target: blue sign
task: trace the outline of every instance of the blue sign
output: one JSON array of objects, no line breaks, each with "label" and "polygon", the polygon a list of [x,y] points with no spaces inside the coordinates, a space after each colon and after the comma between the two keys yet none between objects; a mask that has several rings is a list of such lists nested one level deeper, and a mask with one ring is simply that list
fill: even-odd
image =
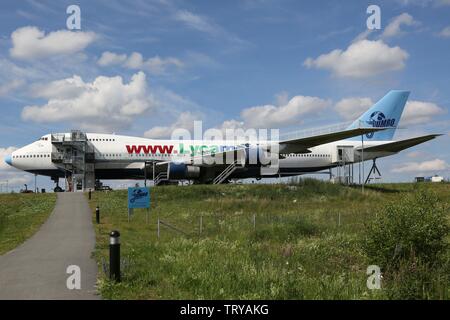
[{"label": "blue sign", "polygon": [[128,188],[128,207],[129,209],[140,208],[149,208],[150,206],[150,192],[149,188],[141,187],[137,187],[133,188]]}]

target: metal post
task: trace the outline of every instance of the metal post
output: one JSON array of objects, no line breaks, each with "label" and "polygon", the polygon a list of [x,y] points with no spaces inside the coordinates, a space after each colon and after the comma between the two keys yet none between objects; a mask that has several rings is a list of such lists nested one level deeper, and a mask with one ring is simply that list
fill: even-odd
[{"label": "metal post", "polygon": [[359,181],[359,184],[361,184],[361,161],[359,161],[358,166]]},{"label": "metal post", "polygon": [[153,182],[155,182],[155,161],[153,161],[152,164],[153,178]]},{"label": "metal post", "polygon": [[160,221],[158,217],[157,224],[157,237],[159,240],[160,236]]},{"label": "metal post", "polygon": [[[91,200],[91,189],[89,189],[89,200]],[[98,209],[98,206],[97,207]]]},{"label": "metal post", "polygon": [[365,176],[364,169],[364,135],[361,136],[362,145],[361,152],[362,160],[361,158],[362,172],[362,191],[364,194],[364,186],[365,182],[363,181]]},{"label": "metal post", "polygon": [[96,223],[99,224],[100,222],[100,210],[98,205],[96,208]]},{"label": "metal post", "polygon": [[121,281],[120,266],[120,233],[115,230],[110,233],[110,280],[115,280],[113,281],[119,282]]},{"label": "metal post", "polygon": [[144,164],[144,186],[147,187],[147,161],[145,161]]}]

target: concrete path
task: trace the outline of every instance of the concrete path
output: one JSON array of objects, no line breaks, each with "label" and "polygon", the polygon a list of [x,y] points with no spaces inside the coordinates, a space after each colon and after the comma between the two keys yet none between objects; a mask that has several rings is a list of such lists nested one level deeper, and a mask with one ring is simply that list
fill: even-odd
[{"label": "concrete path", "polygon": [[[37,233],[17,248],[0,257],[0,299],[99,299],[94,287],[96,282],[97,266],[91,255],[95,245],[95,234],[92,226],[90,209],[84,195],[80,193],[58,193],[56,205],[53,212]],[[80,267],[81,273],[81,289],[68,290],[66,283],[71,274],[65,273],[69,265],[76,265]]]}]

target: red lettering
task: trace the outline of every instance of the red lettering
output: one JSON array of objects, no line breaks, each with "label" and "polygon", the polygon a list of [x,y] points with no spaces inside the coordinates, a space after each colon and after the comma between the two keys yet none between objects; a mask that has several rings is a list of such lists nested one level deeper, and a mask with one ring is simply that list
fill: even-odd
[{"label": "red lettering", "polygon": [[171,154],[173,150],[173,145],[168,146],[166,145],[162,146],[158,146],[161,153],[164,153]]},{"label": "red lettering", "polygon": [[168,146],[166,145],[160,146],[162,145],[153,145],[155,146],[150,145],[144,146],[146,145],[137,145],[139,146],[133,145],[126,145],[127,152],[130,154],[134,154],[133,153],[137,154],[141,153],[141,151],[146,154],[154,154],[156,153],[171,154],[173,150],[173,145]]},{"label": "red lettering", "polygon": [[131,145],[126,145],[127,151],[129,154],[134,153],[140,153],[140,151],[142,146],[136,147],[138,146],[134,145],[130,146]]}]

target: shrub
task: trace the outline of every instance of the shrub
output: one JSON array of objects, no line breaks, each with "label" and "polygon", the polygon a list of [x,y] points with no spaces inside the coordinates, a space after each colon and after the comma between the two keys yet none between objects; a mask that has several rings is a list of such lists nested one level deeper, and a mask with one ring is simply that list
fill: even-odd
[{"label": "shrub", "polygon": [[446,215],[447,208],[440,202],[434,193],[423,191],[418,191],[413,194],[404,197],[393,203],[388,203],[372,222],[367,225],[365,241],[363,246],[371,264],[379,265],[383,271],[386,285],[391,289],[388,295],[397,298],[416,298],[429,296],[427,288],[439,286],[439,284],[433,283],[434,275],[440,274],[444,264],[449,263],[443,258],[447,248],[446,237],[449,231]]}]

